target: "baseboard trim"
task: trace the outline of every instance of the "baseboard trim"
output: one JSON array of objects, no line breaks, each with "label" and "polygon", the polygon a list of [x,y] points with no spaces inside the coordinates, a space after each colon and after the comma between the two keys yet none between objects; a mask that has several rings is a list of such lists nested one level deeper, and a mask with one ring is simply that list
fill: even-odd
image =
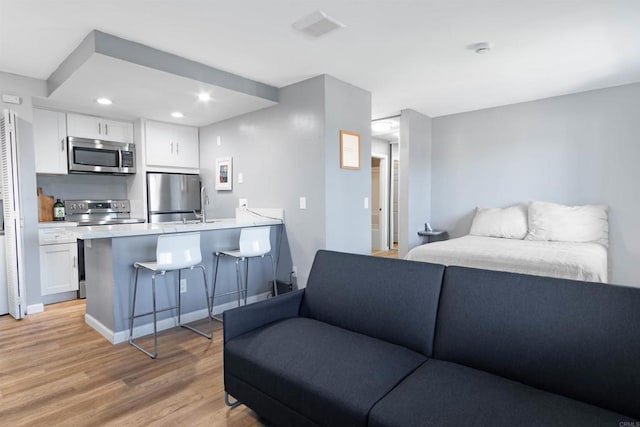
[{"label": "baseboard trim", "polygon": [[[85,323],[91,327],[111,343],[115,345],[123,342],[127,342],[129,338],[129,331],[128,329],[115,332],[106,326],[89,314],[85,314]],[[188,323],[199,320],[204,319],[208,316],[208,310],[205,308],[195,311],[181,314],[181,319],[183,323]],[[153,332],[153,322],[134,326],[133,334],[135,338],[152,334]],[[157,328],[158,332],[178,326],[178,320],[176,316],[157,321]],[[213,313],[217,315],[226,310],[237,307],[237,303],[233,301],[220,305],[214,306]],[[270,293],[267,292],[249,297],[248,296],[247,303],[253,303],[267,298]]]},{"label": "baseboard trim", "polygon": [[37,303],[39,304],[28,305],[27,308],[27,315],[40,313],[43,312],[44,312],[44,304],[42,303]]}]

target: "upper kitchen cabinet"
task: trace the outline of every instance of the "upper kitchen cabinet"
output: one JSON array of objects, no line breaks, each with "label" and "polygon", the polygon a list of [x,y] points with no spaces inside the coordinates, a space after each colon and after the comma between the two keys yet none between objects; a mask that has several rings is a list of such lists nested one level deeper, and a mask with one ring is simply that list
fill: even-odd
[{"label": "upper kitchen cabinet", "polygon": [[198,129],[193,127],[150,121],[146,121],[145,126],[146,135],[145,140],[146,166],[153,168],[176,170],[174,169],[183,170],[187,169],[193,172],[197,172],[199,168],[199,152]]},{"label": "upper kitchen cabinet", "polygon": [[133,143],[133,125],[131,122],[111,120],[98,117],[69,113],[67,115],[67,130],[69,136],[120,142]]},{"label": "upper kitchen cabinet", "polygon": [[35,165],[36,173],[47,174],[68,174],[67,161],[67,149],[66,138],[67,134],[66,119],[66,113],[40,109],[33,109],[33,132],[35,147]]}]

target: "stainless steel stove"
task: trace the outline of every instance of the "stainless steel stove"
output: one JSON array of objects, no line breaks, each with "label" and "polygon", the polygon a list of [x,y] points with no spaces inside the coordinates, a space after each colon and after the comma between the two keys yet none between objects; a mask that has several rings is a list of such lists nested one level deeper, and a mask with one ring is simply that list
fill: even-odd
[{"label": "stainless steel stove", "polygon": [[145,222],[145,219],[131,218],[130,214],[131,210],[129,200],[65,200],[65,221],[78,222],[79,226],[124,224],[141,223]]}]

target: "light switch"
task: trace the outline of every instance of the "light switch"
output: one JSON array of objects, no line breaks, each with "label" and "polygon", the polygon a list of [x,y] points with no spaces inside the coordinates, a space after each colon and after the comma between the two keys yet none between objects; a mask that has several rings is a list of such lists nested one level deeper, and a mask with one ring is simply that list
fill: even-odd
[{"label": "light switch", "polygon": [[243,173],[238,173],[238,183],[243,183]]},{"label": "light switch", "polygon": [[219,136],[217,136],[217,146],[221,146],[221,137]]},{"label": "light switch", "polygon": [[300,197],[299,199],[299,203],[300,209],[306,209],[306,197]]},{"label": "light switch", "polygon": [[369,199],[368,197],[364,197],[364,209],[368,209],[369,207]]}]

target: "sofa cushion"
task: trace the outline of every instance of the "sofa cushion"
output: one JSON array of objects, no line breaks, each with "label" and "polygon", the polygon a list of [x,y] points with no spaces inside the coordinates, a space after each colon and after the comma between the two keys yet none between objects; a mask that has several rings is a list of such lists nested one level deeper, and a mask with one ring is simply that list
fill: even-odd
[{"label": "sofa cushion", "polygon": [[444,270],[444,266],[426,263],[373,257],[326,251],[319,251],[316,256],[310,274],[301,307],[301,315],[418,351],[427,356],[432,356],[433,338],[439,297]]},{"label": "sofa cushion", "polygon": [[542,391],[523,384],[460,365],[431,359],[425,363],[374,406],[370,414],[369,420],[372,427],[391,426],[447,426],[459,424],[466,426],[533,426],[619,426],[622,421],[629,420],[618,414],[597,407],[548,392]]},{"label": "sofa cushion", "polygon": [[[236,398],[243,397],[234,395],[233,382],[237,379],[245,382],[319,425],[366,425],[368,413],[375,403],[426,359],[423,355],[402,347],[306,318],[293,318],[274,323],[231,340],[224,345],[225,389]],[[228,375],[233,381],[227,381]]]},{"label": "sofa cushion", "polygon": [[640,417],[640,289],[600,284],[449,266],[445,275],[438,316],[434,357],[482,370],[545,390],[563,395],[636,418]]}]

